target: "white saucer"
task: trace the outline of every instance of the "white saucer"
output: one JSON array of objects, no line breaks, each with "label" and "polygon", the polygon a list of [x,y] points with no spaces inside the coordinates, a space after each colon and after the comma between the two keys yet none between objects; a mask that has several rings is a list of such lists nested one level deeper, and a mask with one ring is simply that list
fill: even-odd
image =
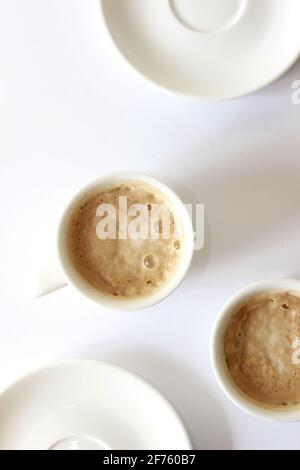
[{"label": "white saucer", "polygon": [[285,72],[298,59],[300,52],[300,0],[101,0],[103,17],[113,40],[127,61],[144,76],[162,87],[181,94],[211,99],[227,99],[241,96],[254,91],[272,82]]},{"label": "white saucer", "polygon": [[102,450],[106,449],[125,450],[129,449],[134,450],[142,449],[149,450],[191,450],[191,444],[181,421],[171,406],[161,394],[143,380],[125,370],[102,362],[78,360],[57,363],[26,376],[11,387],[0,396],[0,450],[44,450],[48,449],[63,450]]}]

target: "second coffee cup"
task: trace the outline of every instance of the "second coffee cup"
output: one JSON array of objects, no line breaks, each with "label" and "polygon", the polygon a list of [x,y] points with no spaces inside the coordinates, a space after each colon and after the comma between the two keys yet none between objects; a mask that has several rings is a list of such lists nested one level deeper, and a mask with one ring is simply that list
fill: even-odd
[{"label": "second coffee cup", "polygon": [[300,328],[299,324],[300,312],[300,281],[293,279],[271,279],[257,282],[243,289],[233,296],[223,307],[216,320],[211,339],[211,357],[213,369],[219,384],[224,392],[232,402],[240,408],[253,416],[274,421],[300,421]]}]

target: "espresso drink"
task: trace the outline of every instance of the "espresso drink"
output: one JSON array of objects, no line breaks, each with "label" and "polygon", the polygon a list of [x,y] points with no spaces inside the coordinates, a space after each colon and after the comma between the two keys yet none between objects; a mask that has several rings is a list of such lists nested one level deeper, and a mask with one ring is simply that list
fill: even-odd
[{"label": "espresso drink", "polygon": [[[78,273],[95,288],[110,295],[128,298],[139,296],[146,296],[161,288],[172,278],[180,261],[184,241],[181,226],[164,195],[157,188],[138,182],[128,182],[92,194],[82,202],[72,215],[68,236],[68,249],[72,262]],[[124,203],[127,207],[125,213]]]},{"label": "espresso drink", "polygon": [[234,381],[247,395],[263,404],[278,407],[292,406],[300,403],[300,353],[300,331],[300,296],[287,292],[267,292],[252,297],[240,307],[230,320],[225,337],[225,356],[229,372]]}]

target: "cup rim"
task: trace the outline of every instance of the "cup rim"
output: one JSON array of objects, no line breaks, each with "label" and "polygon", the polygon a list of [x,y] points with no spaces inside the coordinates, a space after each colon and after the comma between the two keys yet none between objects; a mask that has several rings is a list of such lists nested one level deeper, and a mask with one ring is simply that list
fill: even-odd
[{"label": "cup rim", "polygon": [[[136,172],[114,172],[94,179],[79,189],[71,198],[65,208],[59,223],[57,239],[57,247],[58,257],[61,269],[69,285],[86,297],[100,305],[116,310],[137,310],[147,308],[159,303],[173,293],[179,286],[188,272],[193,257],[194,245],[194,234],[192,221],[189,212],[180,198],[172,189],[157,179],[144,173]],[[180,220],[182,225],[185,243],[184,244],[184,254],[176,272],[170,281],[164,286],[148,296],[125,299],[111,296],[98,290],[88,283],[72,266],[67,254],[66,239],[66,234],[70,217],[78,203],[89,193],[98,187],[103,187],[121,183],[126,181],[136,181],[150,185],[159,190],[171,204]]]},{"label": "cup rim", "polygon": [[225,362],[224,351],[224,333],[230,319],[240,304],[248,298],[261,292],[272,291],[282,291],[286,290],[300,294],[300,280],[289,278],[272,278],[253,283],[241,289],[228,299],[220,311],[215,321],[211,335],[210,346],[210,355],[212,368],[217,381],[220,387],[229,400],[242,410],[252,416],[270,421],[287,422],[300,421],[300,405],[286,409],[260,406],[258,402],[245,394],[234,382],[230,375]]}]

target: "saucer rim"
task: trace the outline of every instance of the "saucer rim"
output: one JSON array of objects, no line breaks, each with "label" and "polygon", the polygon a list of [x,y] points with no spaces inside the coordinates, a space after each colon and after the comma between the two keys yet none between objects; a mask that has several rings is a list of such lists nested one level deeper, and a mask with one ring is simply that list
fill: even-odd
[{"label": "saucer rim", "polygon": [[14,391],[15,387],[22,385],[22,383],[33,378],[43,372],[61,367],[74,366],[83,366],[90,365],[96,367],[106,367],[106,368],[122,374],[130,379],[137,381],[153,393],[153,394],[171,414],[172,414],[178,428],[182,434],[182,448],[188,451],[192,451],[193,449],[192,442],[183,420],[175,407],[170,402],[163,393],[142,376],[136,372],[132,372],[126,368],[101,360],[89,359],[75,358],[73,359],[65,359],[54,361],[44,366],[41,366],[21,375],[18,379],[14,380],[10,385],[0,391],[0,404],[7,394],[7,396]]},{"label": "saucer rim", "polygon": [[107,35],[112,45],[122,59],[135,73],[138,76],[150,84],[155,86],[156,88],[173,96],[183,97],[205,102],[224,102],[232,100],[236,100],[253,94],[275,83],[282,77],[297,63],[300,58],[300,43],[299,45],[299,49],[287,65],[272,78],[264,81],[259,85],[251,87],[243,92],[225,95],[212,96],[202,95],[199,93],[195,93],[187,91],[182,91],[178,89],[169,87],[160,83],[143,72],[133,64],[122,50],[118,43],[115,39],[109,26],[108,20],[104,11],[104,0],[98,0],[99,6],[100,17],[104,26]]}]

